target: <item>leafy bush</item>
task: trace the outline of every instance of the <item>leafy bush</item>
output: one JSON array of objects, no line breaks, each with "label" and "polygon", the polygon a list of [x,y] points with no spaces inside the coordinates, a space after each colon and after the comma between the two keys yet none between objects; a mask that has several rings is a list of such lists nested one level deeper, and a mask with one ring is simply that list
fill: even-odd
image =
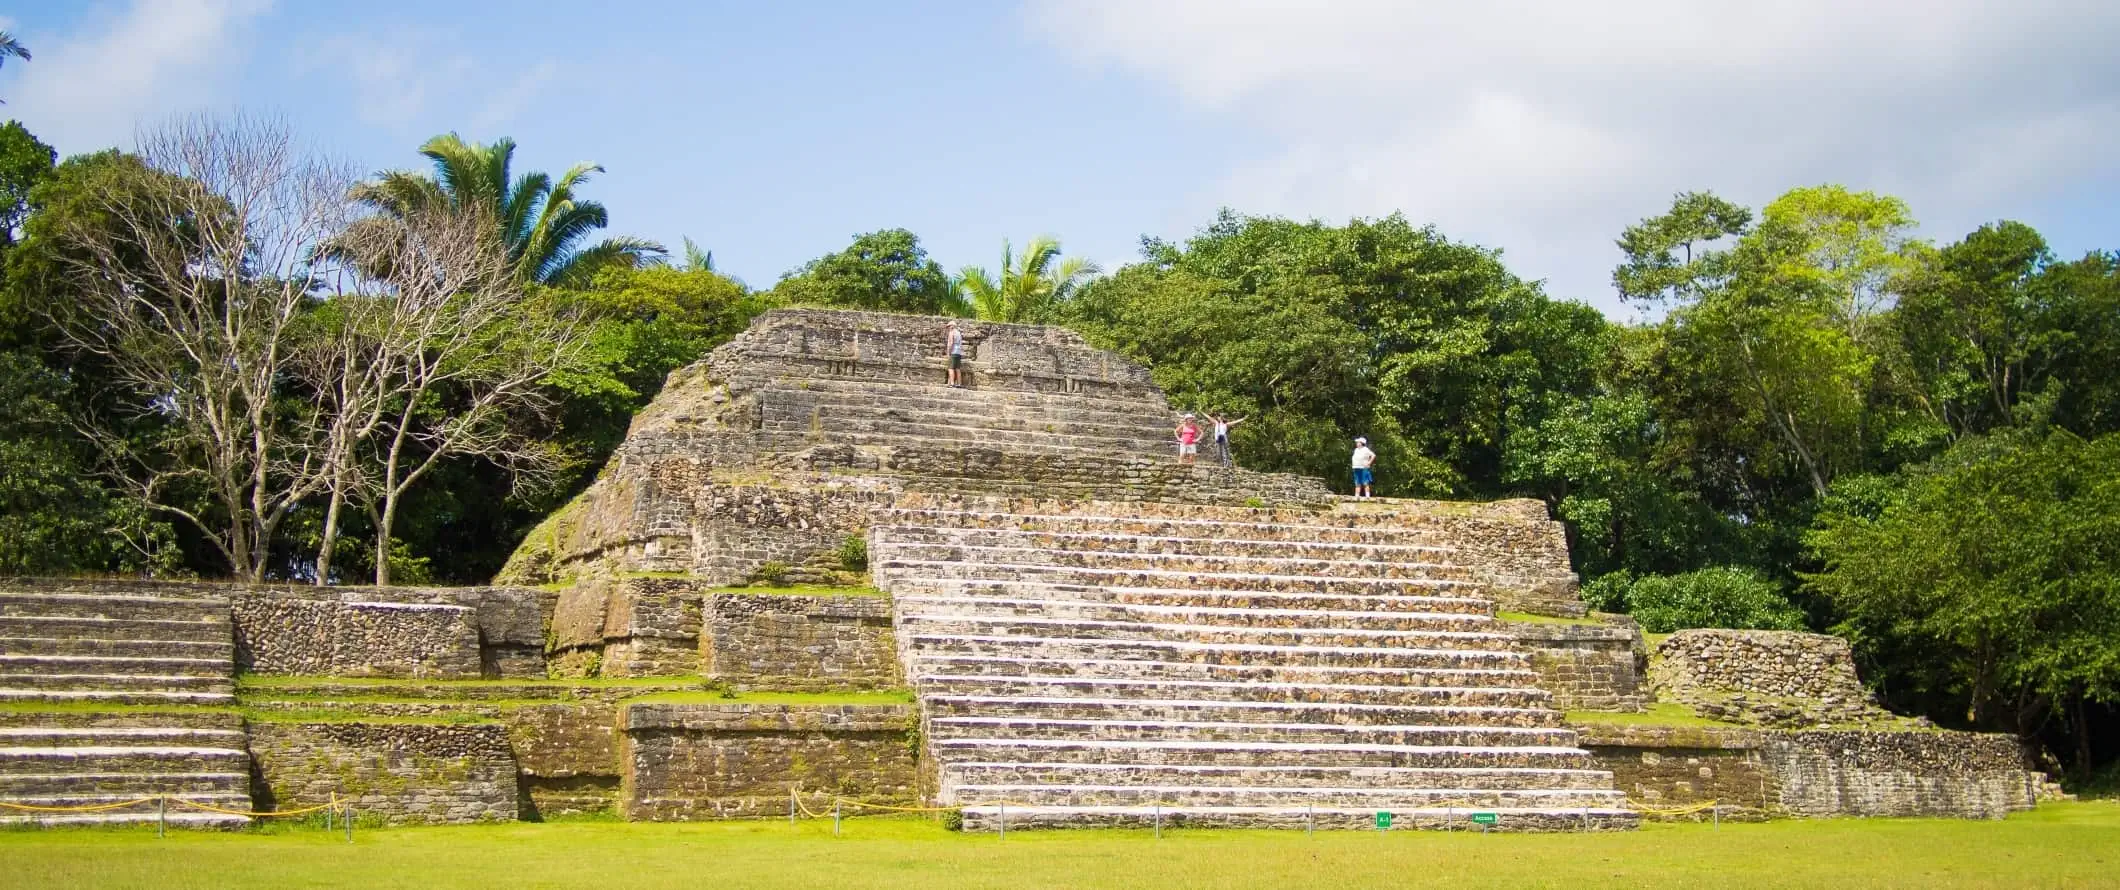
[{"label": "leafy bush", "polygon": [[866,536],[850,535],[844,539],[837,552],[837,556],[842,567],[849,571],[866,571],[869,566],[869,556]]},{"label": "leafy bush", "polygon": [[787,576],[792,569],[786,563],[778,561],[766,561],[753,570],[749,577],[752,583],[762,583],[768,586],[784,586]]},{"label": "leafy bush", "polygon": [[1599,578],[1585,589],[1585,598],[1600,609],[1630,613],[1647,632],[1666,633],[1688,628],[1804,630],[1802,614],[1785,598],[1779,585],[1744,568],[1724,566],[1704,569],[1683,574],[1633,577],[1621,572]]}]

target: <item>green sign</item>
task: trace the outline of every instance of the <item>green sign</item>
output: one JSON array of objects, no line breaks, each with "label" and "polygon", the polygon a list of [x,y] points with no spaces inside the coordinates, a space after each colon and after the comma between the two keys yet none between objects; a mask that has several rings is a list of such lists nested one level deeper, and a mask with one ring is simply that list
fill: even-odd
[{"label": "green sign", "polygon": [[1493,825],[1498,823],[1498,814],[1493,812],[1474,812],[1470,814],[1471,821],[1476,824],[1485,825]]},{"label": "green sign", "polygon": [[1391,827],[1393,820],[1393,814],[1388,811],[1378,811],[1375,815],[1375,822],[1377,830],[1383,830]]}]

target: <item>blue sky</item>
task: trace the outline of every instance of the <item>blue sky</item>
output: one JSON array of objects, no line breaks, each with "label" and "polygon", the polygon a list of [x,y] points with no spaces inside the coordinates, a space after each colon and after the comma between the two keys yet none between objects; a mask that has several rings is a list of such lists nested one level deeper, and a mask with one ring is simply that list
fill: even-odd
[{"label": "blue sky", "polygon": [[1619,227],[1661,210],[1675,190],[1709,188],[1754,206],[1793,186],[1829,180],[1904,196],[1931,237],[1952,238],[1987,218],[2018,217],[2041,229],[2064,255],[2119,246],[2120,64],[2109,58],[2120,23],[2111,3],[2030,0],[2005,11],[1975,0],[1839,5],[1822,0],[1773,5],[1642,0],[1598,6],[1543,0],[1481,5],[1372,2],[1232,3],[1219,0],[1034,0],[1010,3],[296,2],[290,0],[50,0],[0,15],[36,58],[0,68],[2,109],[67,154],[130,143],[135,127],[182,111],[238,109],[283,113],[317,144],[367,169],[417,166],[416,145],[440,131],[520,142],[519,164],[555,171],[591,159],[609,170],[588,192],[611,207],[614,231],[706,245],[723,268],[758,286],[867,230],[909,227],[947,267],[997,262],[1002,239],[1048,233],[1110,268],[1135,258],[1139,236],[1182,237],[1210,220],[1216,207],[1334,220],[1401,210],[1456,237],[1503,248],[1519,275],[1548,280],[1550,292],[1619,312],[1606,283]]}]

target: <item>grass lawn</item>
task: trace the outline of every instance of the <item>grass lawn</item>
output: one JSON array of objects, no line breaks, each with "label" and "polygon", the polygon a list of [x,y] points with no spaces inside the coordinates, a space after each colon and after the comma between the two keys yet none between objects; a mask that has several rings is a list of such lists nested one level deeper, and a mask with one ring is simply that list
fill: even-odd
[{"label": "grass lawn", "polygon": [[1139,830],[1016,832],[1006,837],[953,834],[924,819],[853,818],[836,838],[827,819],[792,827],[781,821],[680,824],[561,823],[362,830],[352,844],[318,829],[290,828],[278,833],[182,833],[159,841],[151,830],[0,831],[0,886],[69,888],[287,888],[351,886],[369,888],[575,887],[658,888],[1002,888],[1489,887],[2120,887],[2120,802],[2051,805],[2001,822],[1920,819],[1791,821],[1744,825],[1648,825],[1638,832],[1601,835],[1541,835],[1335,832],[1169,831],[1159,840]]}]

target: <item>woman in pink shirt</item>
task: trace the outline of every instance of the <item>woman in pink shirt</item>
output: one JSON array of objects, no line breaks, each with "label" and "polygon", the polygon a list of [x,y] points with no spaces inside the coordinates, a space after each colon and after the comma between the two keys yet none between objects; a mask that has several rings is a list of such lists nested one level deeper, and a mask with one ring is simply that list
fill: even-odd
[{"label": "woman in pink shirt", "polygon": [[1200,429],[1191,413],[1185,413],[1175,431],[1178,444],[1178,453],[1181,463],[1190,464],[1195,462]]}]

